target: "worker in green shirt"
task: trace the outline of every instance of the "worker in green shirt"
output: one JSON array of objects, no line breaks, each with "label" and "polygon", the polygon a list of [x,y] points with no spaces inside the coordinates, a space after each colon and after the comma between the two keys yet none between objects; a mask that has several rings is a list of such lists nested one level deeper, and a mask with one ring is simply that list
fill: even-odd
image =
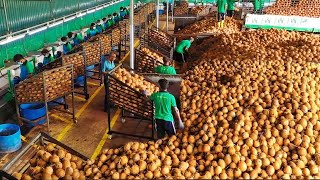
[{"label": "worker in green shirt", "polygon": [[91,23],[90,28],[87,30],[86,34],[87,32],[87,37],[90,38],[98,34],[99,34],[99,32],[96,28],[96,27],[95,23]]},{"label": "worker in green shirt", "polygon": [[260,11],[260,14],[264,6],[264,0],[255,0],[253,1],[254,9],[254,13],[258,13],[256,12]]},{"label": "worker in green shirt", "polygon": [[164,58],[164,64],[156,67],[155,70],[156,73],[162,74],[175,75],[177,74],[175,68],[171,66],[170,65],[170,61],[171,63],[170,59],[166,58]]},{"label": "worker in green shirt", "polygon": [[227,0],[227,16],[229,17],[233,17],[234,12],[235,8],[234,3],[235,5],[236,0]]},{"label": "worker in green shirt", "polygon": [[111,14],[109,14],[108,17],[108,27],[112,27],[115,23],[113,18]]},{"label": "worker in green shirt", "polygon": [[155,117],[156,121],[157,137],[159,139],[165,137],[166,133],[169,137],[177,133],[176,132],[174,124],[174,118],[172,112],[174,109],[174,113],[179,125],[179,129],[183,129],[184,125],[181,120],[180,113],[177,107],[175,97],[167,91],[167,90],[169,86],[169,81],[165,79],[160,79],[158,82],[160,86],[160,91],[152,94],[149,99],[154,102],[155,108]]},{"label": "worker in green shirt", "polygon": [[68,38],[73,40],[73,47],[78,45],[84,41],[84,39],[81,33],[77,33],[69,32],[68,34]]},{"label": "worker in green shirt", "polygon": [[224,26],[225,13],[226,13],[227,0],[217,0],[216,4],[218,8],[218,26],[219,28],[223,28]]},{"label": "worker in green shirt", "polygon": [[44,66],[54,61],[54,58],[47,49],[44,48],[41,52],[41,53],[44,57],[42,65],[43,63],[43,67]]},{"label": "worker in green shirt", "polygon": [[101,22],[101,20],[97,20],[97,22],[96,29],[97,29],[99,33],[101,33],[105,31],[105,27],[104,26]]},{"label": "worker in green shirt", "polygon": [[28,78],[29,77],[31,77],[34,73],[34,68],[35,70],[33,63],[28,61],[28,60],[23,57],[24,56],[20,54],[16,54],[13,59],[16,62],[20,65],[20,80],[22,81]]},{"label": "worker in green shirt", "polygon": [[128,10],[125,6],[123,9],[125,11],[125,15],[127,15],[124,17],[128,17],[129,15],[129,8]]},{"label": "worker in green shirt", "polygon": [[182,40],[176,47],[174,53],[174,60],[178,62],[186,62],[187,58],[186,56],[187,56],[186,54],[188,50],[191,46],[191,44],[194,40],[193,36],[192,38],[191,36],[190,39]]},{"label": "worker in green shirt", "polygon": [[63,54],[66,54],[71,51],[73,47],[72,46],[70,42],[69,42],[67,37],[63,36],[65,37],[62,37],[61,39],[63,46]]}]

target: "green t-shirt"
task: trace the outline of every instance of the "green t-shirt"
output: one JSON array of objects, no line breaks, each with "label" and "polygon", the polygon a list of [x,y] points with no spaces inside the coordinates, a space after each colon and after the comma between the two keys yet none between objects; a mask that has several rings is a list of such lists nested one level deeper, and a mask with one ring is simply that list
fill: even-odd
[{"label": "green t-shirt", "polygon": [[26,68],[28,73],[31,74],[35,73],[34,72],[34,67],[33,62],[28,61],[26,64]]},{"label": "green t-shirt", "polygon": [[49,57],[49,61],[50,63],[54,61],[55,60],[53,56],[51,54]]},{"label": "green t-shirt", "polygon": [[185,52],[185,48],[190,48],[191,44],[190,40],[184,40],[180,42],[176,47],[176,52],[183,54]]},{"label": "green t-shirt", "polygon": [[176,71],[174,67],[170,66],[166,66],[162,65],[161,66],[157,66],[155,69],[155,72],[158,73],[163,74],[176,75]]},{"label": "green t-shirt", "polygon": [[81,33],[77,33],[76,39],[81,42],[84,40],[84,39]]},{"label": "green t-shirt", "polygon": [[227,0],[227,10],[235,10],[235,5],[234,7],[235,0]]},{"label": "green t-shirt", "polygon": [[157,119],[161,119],[167,121],[174,121],[174,119],[172,113],[172,107],[177,107],[176,102],[176,101],[173,95],[167,92],[155,92],[157,93],[153,93],[150,97],[150,100],[154,102],[155,106],[155,118]]},{"label": "green t-shirt", "polygon": [[218,13],[225,13],[226,10],[225,9],[227,2],[227,0],[217,0],[217,3],[216,1],[218,8]]}]

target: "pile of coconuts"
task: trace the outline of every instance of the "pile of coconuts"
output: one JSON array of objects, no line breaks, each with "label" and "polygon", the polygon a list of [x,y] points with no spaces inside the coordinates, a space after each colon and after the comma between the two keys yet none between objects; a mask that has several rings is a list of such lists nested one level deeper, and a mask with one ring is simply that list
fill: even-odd
[{"label": "pile of coconuts", "polygon": [[186,73],[182,85],[181,98],[182,108],[181,115],[185,125],[185,129],[173,136],[145,143],[139,142],[130,142],[121,147],[114,149],[105,149],[92,165],[99,170],[85,177],[94,178],[98,173],[101,178],[126,179],[158,178],[181,179],[225,179],[230,178],[259,179],[293,179],[320,178],[320,138],[319,134],[320,126],[320,88],[319,84],[320,76],[318,61],[320,57],[320,38],[314,35],[276,30],[257,30],[231,34],[222,34],[217,38],[210,38],[202,43],[213,43],[201,57],[202,61],[191,70]]}]

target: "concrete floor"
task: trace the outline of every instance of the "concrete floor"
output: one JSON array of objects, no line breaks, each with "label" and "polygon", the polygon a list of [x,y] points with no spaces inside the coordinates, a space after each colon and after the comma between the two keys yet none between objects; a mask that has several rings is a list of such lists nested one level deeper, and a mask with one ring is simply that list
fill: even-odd
[{"label": "concrete floor", "polygon": [[[73,123],[70,115],[54,110],[50,110],[50,135],[86,156],[90,158],[95,158],[100,153],[102,149],[119,147],[130,141],[147,141],[147,139],[135,138],[113,134],[111,141],[108,137],[108,123],[107,114],[104,110],[104,102],[105,90],[104,85],[100,86],[94,85],[99,83],[98,81],[90,80],[89,89],[90,99],[86,102],[82,95],[76,95],[75,102],[75,110],[78,123]],[[128,133],[142,134],[151,135],[151,129],[148,128],[149,123],[127,118],[125,123],[121,123],[121,112],[118,108],[111,111],[111,117],[112,121],[111,125],[114,129]],[[38,126],[26,135],[26,140],[25,144],[41,131],[45,131],[48,129],[44,126]],[[4,155],[0,162],[0,166],[16,155],[19,151],[15,153]],[[160,21],[159,27],[165,29],[165,21]],[[168,28],[172,31],[174,25],[170,23]],[[67,102],[71,102],[71,98],[69,95]],[[69,108],[72,108],[71,104],[69,104]],[[125,60],[128,61],[128,56]]]}]

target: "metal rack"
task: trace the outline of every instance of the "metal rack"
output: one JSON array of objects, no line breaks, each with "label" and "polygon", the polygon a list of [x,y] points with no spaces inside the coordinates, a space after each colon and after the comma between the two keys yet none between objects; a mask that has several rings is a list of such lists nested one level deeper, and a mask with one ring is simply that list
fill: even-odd
[{"label": "metal rack", "polygon": [[66,145],[60,142],[52,137],[46,133],[42,132],[41,132],[27,144],[26,147],[21,150],[19,154],[18,154],[9,162],[3,166],[2,170],[0,170],[0,178],[3,179],[15,180],[17,179],[12,176],[15,172],[19,173],[23,173],[21,174],[28,172],[30,165],[29,160],[35,157],[39,147],[47,145],[48,143],[52,143],[64,149],[71,154],[76,156],[84,161],[86,161],[90,159]]},{"label": "metal rack", "polygon": [[191,13],[193,12],[188,13],[188,11],[186,14],[176,15],[174,16],[175,22],[175,26],[174,30],[177,31],[179,29],[181,29],[193,23],[202,19],[207,16],[210,12],[210,6],[203,6],[206,7],[199,12],[197,13]]},{"label": "metal rack", "polygon": [[[92,37],[88,42],[81,43],[77,48],[74,48],[72,52],[79,52],[83,51],[85,55],[85,69],[86,75],[87,72],[95,74],[98,74],[98,77],[88,77],[86,76],[85,78],[86,82],[88,78],[99,81],[100,85],[101,86],[103,82],[102,77],[102,70],[101,66],[102,66],[101,60],[102,50],[103,52],[102,43],[100,40],[99,36],[94,36],[96,37]],[[95,67],[98,66],[98,70],[88,70],[86,69],[88,66],[92,66],[93,64]],[[89,96],[85,95],[86,100],[88,100]]]},{"label": "metal rack", "polygon": [[128,43],[130,27],[129,25],[129,21],[130,20],[126,19],[124,20],[119,23],[120,33],[120,37],[119,54],[119,58],[122,59],[125,55],[125,53],[126,55],[128,51],[129,53],[129,41]]},{"label": "metal rack", "polygon": [[[117,68],[122,67],[122,63],[113,70],[105,75],[105,92],[106,90],[105,99],[105,109],[108,114],[108,126],[109,130],[108,134],[110,139],[112,138],[112,134],[117,134],[141,138],[154,139],[155,137],[155,127],[154,108],[154,104],[144,95],[140,92],[134,89],[116,78],[113,74],[117,69]],[[152,123],[152,129],[151,136],[132,134],[124,132],[117,131],[112,129],[111,124],[111,104],[118,106],[122,111],[122,122],[125,123],[125,118],[131,118],[129,119],[139,120],[139,125],[141,121],[146,121]],[[132,116],[126,116],[124,112],[128,112],[134,115]],[[134,72],[131,68],[127,70]],[[148,81],[152,83],[154,82]]]},{"label": "metal rack", "polygon": [[[135,49],[135,70],[140,73],[154,73],[154,69],[156,66],[163,65],[163,62],[161,62],[153,57],[150,56],[140,49]],[[159,52],[149,47],[144,47],[147,48],[154,53],[156,53],[160,56],[164,58],[169,58]],[[173,62],[172,60],[171,62]]]},{"label": "metal rack", "polygon": [[74,77],[84,76],[84,80],[83,91],[81,92],[77,91],[73,91],[76,93],[85,96],[86,101],[87,100],[89,99],[88,88],[86,70],[86,59],[85,52],[81,51],[62,56],[62,64],[64,65],[69,64],[73,64],[74,70]]},{"label": "metal rack", "polygon": [[154,15],[155,7],[155,3],[148,3],[137,9],[134,13],[134,20],[135,32],[137,37],[141,37],[147,31],[147,27],[152,20],[155,16]]},{"label": "metal rack", "polygon": [[148,29],[148,33],[141,37],[141,46],[144,47],[150,47],[166,56],[170,58],[172,58],[173,54],[173,50],[175,46],[175,37],[174,37],[163,31],[155,27],[152,27]]},{"label": "metal rack", "polygon": [[[72,115],[74,123],[76,123],[74,103],[74,86],[73,79],[74,75],[73,70],[74,69],[73,65],[66,65],[53,69],[44,71],[25,80],[21,82],[15,86],[15,96],[16,108],[17,114],[19,121],[24,122],[35,125],[40,121],[46,119],[47,123],[48,133],[49,131],[49,124],[48,103],[60,98],[66,99],[66,96],[72,94],[72,112],[67,111],[68,107],[66,100],[64,104],[58,103],[65,106],[65,110],[57,109],[58,110]],[[25,118],[20,115],[20,105],[27,103],[45,103],[46,112],[45,116],[43,116],[33,121]]]}]

